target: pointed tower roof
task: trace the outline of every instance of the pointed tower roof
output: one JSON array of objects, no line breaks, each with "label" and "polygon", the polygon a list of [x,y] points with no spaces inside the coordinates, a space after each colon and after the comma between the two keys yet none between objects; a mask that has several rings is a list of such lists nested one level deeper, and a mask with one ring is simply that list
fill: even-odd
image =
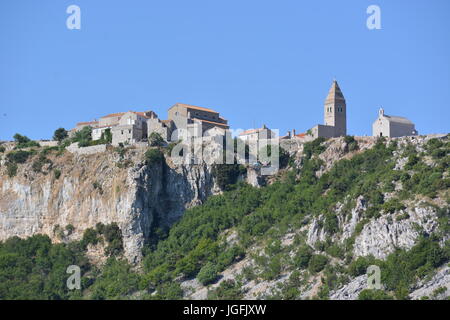
[{"label": "pointed tower roof", "polygon": [[328,94],[326,99],[326,103],[328,102],[332,102],[338,100],[345,101],[345,99],[341,90],[336,80],[334,79],[331,87]]}]

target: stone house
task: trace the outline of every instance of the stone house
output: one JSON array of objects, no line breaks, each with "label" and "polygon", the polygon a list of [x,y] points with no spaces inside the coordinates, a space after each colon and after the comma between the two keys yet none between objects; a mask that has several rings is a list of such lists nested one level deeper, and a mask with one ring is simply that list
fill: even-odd
[{"label": "stone house", "polygon": [[108,128],[112,132],[112,145],[127,144],[134,144],[140,142],[147,142],[150,134],[154,132],[158,133],[167,141],[176,141],[180,138],[179,134],[183,135],[189,132],[191,136],[202,136],[208,131],[210,135],[224,135],[226,131],[229,127],[226,119],[222,118],[219,113],[211,109],[185,104],[178,103],[168,109],[168,120],[160,120],[154,111],[140,112],[130,111],[126,112],[112,113],[102,117],[94,121],[77,123],[76,127],[70,131],[71,135],[87,126],[92,127],[92,140],[99,140]]},{"label": "stone house", "polygon": [[154,132],[160,133],[162,137],[168,141],[175,141],[179,139],[188,132],[192,136],[202,136],[209,130],[215,128],[222,129],[218,131],[210,131],[209,136],[213,132],[225,132],[229,127],[226,119],[222,118],[219,113],[211,109],[179,103],[178,103],[168,109],[168,120],[162,120],[153,118],[147,119],[148,135]]},{"label": "stone house", "polygon": [[156,117],[154,118],[150,118],[147,120],[148,136],[150,136],[150,134],[154,132],[159,134],[164,140],[169,141],[171,140],[172,133],[175,129],[175,123],[171,120],[161,120]]},{"label": "stone house", "polygon": [[145,112],[138,112],[128,111],[130,112],[123,113],[118,120],[117,124],[111,127],[112,137],[112,145],[119,145],[120,143],[127,144],[133,144],[142,140],[147,139],[147,120],[151,117],[157,116],[153,111]]},{"label": "stone house", "polygon": [[413,136],[418,134],[415,128],[415,125],[409,119],[402,117],[394,116],[390,116],[385,114],[383,108],[379,108],[378,117],[373,123],[372,128],[373,136],[382,137],[390,137]]},{"label": "stone house", "polygon": [[257,141],[263,139],[271,139],[276,137],[276,134],[271,130],[264,124],[261,128],[247,130],[239,134],[239,138],[244,141]]}]

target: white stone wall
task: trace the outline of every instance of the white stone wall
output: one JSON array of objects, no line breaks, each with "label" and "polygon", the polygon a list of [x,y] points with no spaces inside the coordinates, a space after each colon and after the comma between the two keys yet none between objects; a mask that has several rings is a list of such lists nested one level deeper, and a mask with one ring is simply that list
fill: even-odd
[{"label": "white stone wall", "polygon": [[51,141],[38,141],[39,145],[42,147],[53,147],[58,145],[58,141],[54,141],[50,140]]},{"label": "white stone wall", "polygon": [[86,155],[104,152],[106,151],[106,146],[105,144],[85,147],[80,147],[78,146],[78,142],[74,143],[65,148],[70,152],[73,153],[80,155]]}]

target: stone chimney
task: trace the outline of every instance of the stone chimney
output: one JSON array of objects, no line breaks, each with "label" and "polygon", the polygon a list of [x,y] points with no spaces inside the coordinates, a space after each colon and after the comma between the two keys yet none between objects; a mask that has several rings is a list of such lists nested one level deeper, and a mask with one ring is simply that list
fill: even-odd
[{"label": "stone chimney", "polygon": [[294,129],[291,131],[293,132],[293,136],[297,135],[296,134],[296,130]]}]

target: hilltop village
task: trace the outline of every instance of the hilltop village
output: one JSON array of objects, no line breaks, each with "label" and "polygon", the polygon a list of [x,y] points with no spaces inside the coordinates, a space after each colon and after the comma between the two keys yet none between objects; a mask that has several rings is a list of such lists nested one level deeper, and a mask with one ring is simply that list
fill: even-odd
[{"label": "hilltop village", "polygon": [[[179,141],[181,132],[188,132],[194,136],[210,136],[225,135],[226,131],[230,128],[227,120],[221,116],[219,112],[212,109],[181,103],[177,103],[168,109],[167,119],[160,119],[155,112],[151,111],[140,112],[132,111],[108,114],[94,121],[77,123],[75,128],[68,133],[72,135],[86,127],[92,128],[92,140],[98,140],[106,134],[112,135],[112,145],[129,145],[141,143],[145,144],[152,133],[158,133],[166,142]],[[324,124],[318,124],[303,133],[296,133],[296,130],[289,131],[286,135],[277,138],[281,139],[296,139],[300,141],[309,141],[319,137],[338,137],[347,135],[347,108],[344,96],[336,80],[334,80],[329,91],[324,104]],[[377,118],[372,125],[373,136],[390,137],[412,136],[418,134],[413,123],[404,117],[386,115],[383,109],[379,109]],[[240,133],[238,137],[245,141],[276,138],[276,134],[264,124],[261,128],[247,130]]]}]

